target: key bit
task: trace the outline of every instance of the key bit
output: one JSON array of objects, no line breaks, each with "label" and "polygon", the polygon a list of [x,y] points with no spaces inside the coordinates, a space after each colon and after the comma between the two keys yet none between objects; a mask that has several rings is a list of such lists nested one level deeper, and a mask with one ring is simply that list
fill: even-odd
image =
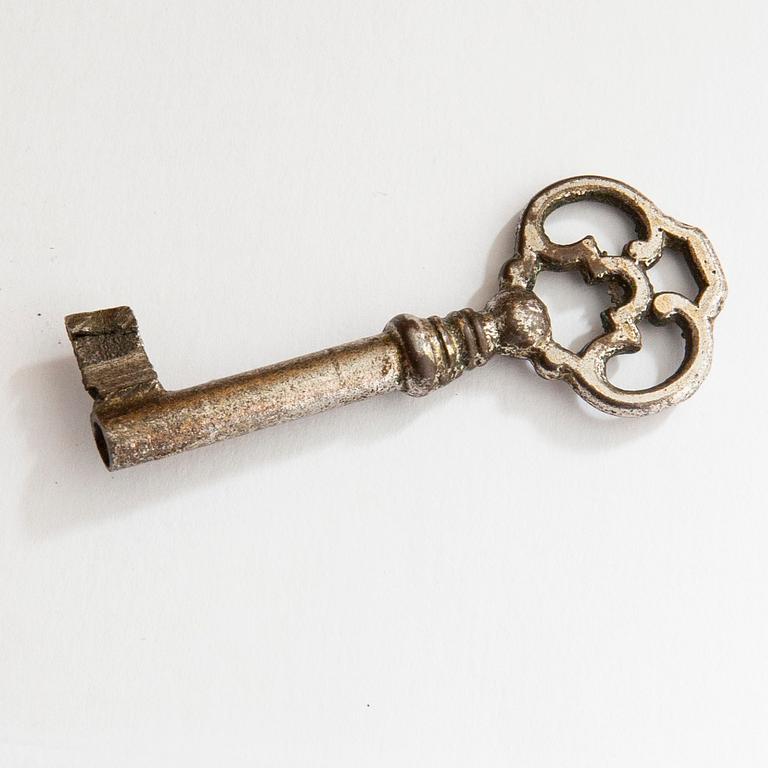
[{"label": "key bit", "polygon": [[[543,378],[564,380],[591,405],[610,414],[622,416],[647,415],[686,399],[695,392],[711,367],[713,323],[726,297],[727,284],[711,244],[701,231],[664,215],[653,203],[628,185],[604,177],[584,176],[559,181],[537,194],[525,210],[518,230],[515,254],[501,269],[499,290],[480,312],[467,308],[443,317],[422,318],[403,314],[392,319],[380,334],[295,359],[179,391],[164,390],[143,348],[133,312],[127,306],[71,315],[64,320],[86,387],[94,402],[90,421],[101,457],[109,470],[124,468],[394,390],[420,397],[485,363],[496,354],[528,359]],[[613,301],[602,317],[604,332],[576,354],[553,340],[549,312],[533,290],[540,270],[578,270],[587,282],[606,281]],[[614,355],[640,351],[641,337],[637,323],[644,318],[656,324],[674,322],[680,327],[687,345],[683,364],[670,378],[650,388],[631,392],[612,385],[606,374],[606,362]],[[544,220],[557,206],[588,199],[610,203],[631,215],[638,236],[625,246],[620,256],[601,251],[592,235],[570,245],[553,244],[544,231]],[[683,252],[700,289],[694,301],[674,292],[655,292],[646,274],[669,246]]]}]

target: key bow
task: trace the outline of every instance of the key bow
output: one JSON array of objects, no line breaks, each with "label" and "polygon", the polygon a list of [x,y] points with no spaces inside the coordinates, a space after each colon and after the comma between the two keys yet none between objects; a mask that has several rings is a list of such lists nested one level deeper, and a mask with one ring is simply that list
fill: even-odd
[{"label": "key bow", "polygon": [[[646,415],[689,398],[708,374],[711,363],[713,340],[713,323],[727,295],[727,283],[712,245],[702,231],[667,216],[637,190],[617,180],[596,176],[580,176],[560,181],[542,190],[528,205],[519,224],[516,256],[505,264],[500,275],[501,288],[533,291],[540,270],[579,270],[588,282],[608,281],[613,304],[603,315],[604,332],[576,353],[555,342],[550,333],[542,333],[536,343],[526,348],[500,349],[502,353],[529,358],[542,378],[566,380],[588,403],[607,413],[625,416]],[[665,381],[644,390],[628,391],[611,384],[606,374],[606,362],[615,355],[640,351],[642,340],[637,324],[644,317],[654,324],[677,322],[685,339],[685,357],[679,369]],[[544,221],[557,207],[581,200],[595,200],[616,206],[632,217],[638,237],[626,244],[621,255],[613,256],[601,251],[591,235],[568,245],[553,243],[544,230]],[[646,272],[661,258],[665,247],[672,247],[683,252],[700,289],[694,301],[674,292],[655,292]]]}]

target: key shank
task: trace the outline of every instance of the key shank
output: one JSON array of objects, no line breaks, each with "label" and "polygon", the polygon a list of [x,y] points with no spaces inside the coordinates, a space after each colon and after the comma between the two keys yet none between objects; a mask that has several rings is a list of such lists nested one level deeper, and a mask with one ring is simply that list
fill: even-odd
[{"label": "key shank", "polygon": [[127,306],[67,316],[66,325],[87,390],[95,400],[91,420],[97,446],[107,468],[114,470],[156,459],[395,390],[419,397],[453,380],[465,370],[484,364],[499,346],[499,325],[492,311],[480,313],[467,309],[439,318],[424,319],[402,314],[393,319],[380,334],[294,359],[183,390],[164,390],[145,352],[133,312]]}]

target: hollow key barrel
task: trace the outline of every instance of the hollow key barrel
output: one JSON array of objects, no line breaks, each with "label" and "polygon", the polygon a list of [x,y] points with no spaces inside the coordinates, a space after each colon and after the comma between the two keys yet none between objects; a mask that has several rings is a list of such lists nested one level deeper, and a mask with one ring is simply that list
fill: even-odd
[{"label": "hollow key barrel", "polygon": [[256,430],[398,389],[418,397],[454,379],[463,371],[484,364],[496,349],[497,327],[492,316],[468,309],[440,318],[422,319],[407,315],[396,316],[380,334],[259,369],[182,390],[168,392],[161,385],[143,347],[134,314],[127,306],[67,316],[66,325],[87,389],[95,401],[92,417],[93,432],[102,457],[108,469],[118,469]]}]

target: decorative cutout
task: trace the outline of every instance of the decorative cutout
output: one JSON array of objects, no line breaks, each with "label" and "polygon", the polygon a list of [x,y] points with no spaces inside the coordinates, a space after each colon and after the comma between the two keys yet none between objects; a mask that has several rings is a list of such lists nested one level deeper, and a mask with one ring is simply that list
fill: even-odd
[{"label": "decorative cutout", "polygon": [[663,248],[661,258],[648,272],[648,277],[655,292],[670,292],[679,293],[694,302],[702,289],[701,276],[694,274],[690,261],[690,257],[680,245],[670,245]]},{"label": "decorative cutout", "polygon": [[673,376],[682,364],[685,356],[685,342],[678,327],[673,324],[654,325],[647,320],[639,320],[638,326],[642,339],[642,349],[635,354],[619,355],[609,358],[606,365],[606,377],[616,386],[627,391],[641,391]]},{"label": "decorative cutout", "polygon": [[572,351],[577,352],[605,331],[600,316],[611,304],[611,299],[605,285],[600,283],[586,284],[582,276],[576,272],[559,272],[543,271],[537,278],[536,293],[546,305],[552,326],[552,335],[562,345]]},{"label": "decorative cutout", "polygon": [[607,203],[593,200],[583,200],[556,208],[544,220],[544,231],[554,244],[568,244],[581,239],[587,234],[591,234],[605,251],[615,256],[622,252],[625,244],[636,238],[635,223],[627,213]]}]

